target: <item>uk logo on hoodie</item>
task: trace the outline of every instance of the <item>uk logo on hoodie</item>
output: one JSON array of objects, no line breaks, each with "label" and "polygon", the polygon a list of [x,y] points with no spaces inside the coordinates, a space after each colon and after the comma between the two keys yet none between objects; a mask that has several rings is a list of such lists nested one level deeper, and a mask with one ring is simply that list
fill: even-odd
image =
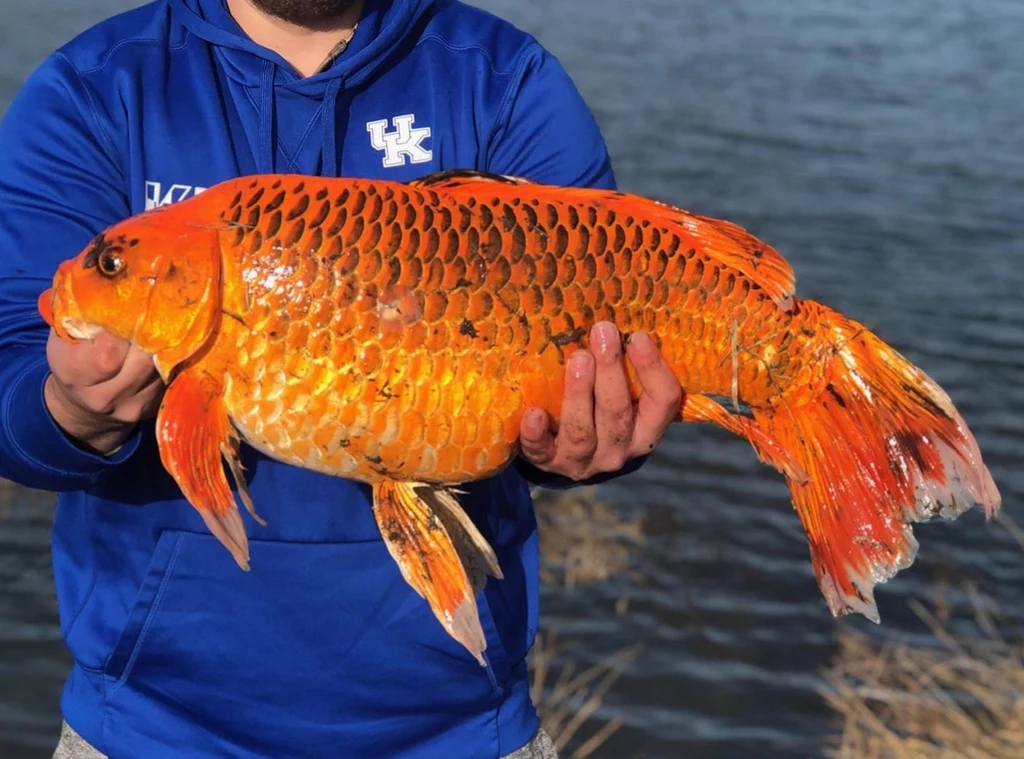
[{"label": "uk logo on hoodie", "polygon": [[149,210],[184,200],[202,193],[207,188],[198,186],[179,184],[171,184],[165,188],[162,182],[146,181],[145,186],[145,210]]},{"label": "uk logo on hoodie", "polygon": [[416,118],[413,113],[394,117],[391,121],[394,127],[394,131],[388,132],[388,120],[380,120],[367,123],[367,129],[370,134],[371,144],[374,149],[384,153],[383,164],[385,168],[404,166],[407,158],[412,164],[431,163],[433,156],[433,150],[422,148],[423,141],[431,137],[431,127],[412,128]]}]

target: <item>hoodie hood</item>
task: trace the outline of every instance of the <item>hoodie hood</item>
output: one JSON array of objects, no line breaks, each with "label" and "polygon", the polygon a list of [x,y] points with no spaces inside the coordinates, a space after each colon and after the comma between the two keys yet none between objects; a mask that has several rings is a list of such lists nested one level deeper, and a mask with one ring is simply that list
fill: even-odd
[{"label": "hoodie hood", "polygon": [[282,130],[276,119],[279,90],[289,97],[305,98],[320,105],[314,108],[303,132],[314,130],[319,120],[322,138],[320,173],[336,176],[338,169],[337,111],[339,94],[358,87],[386,64],[390,57],[401,50],[434,0],[367,0],[355,34],[345,51],[325,70],[309,77],[303,77],[279,54],[254,42],[243,31],[229,12],[225,0],[169,0],[175,18],[193,34],[213,46],[227,76],[241,86],[255,90],[254,97],[259,113],[257,168],[262,173],[277,173],[277,142]]}]

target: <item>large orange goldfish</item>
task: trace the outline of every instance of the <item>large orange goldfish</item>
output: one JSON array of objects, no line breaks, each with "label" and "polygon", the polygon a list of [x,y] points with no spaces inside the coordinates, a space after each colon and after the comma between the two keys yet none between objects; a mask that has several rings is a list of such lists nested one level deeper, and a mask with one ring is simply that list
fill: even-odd
[{"label": "large orange goldfish", "polygon": [[[232,179],[188,201],[129,218],[102,233],[75,259],[63,262],[39,305],[45,318],[65,339],[87,338],[104,329],[149,352],[168,388],[156,421],[161,459],[187,498],[243,568],[249,566],[246,531],[221,462],[226,459],[243,505],[258,520],[237,456],[241,440],[282,462],[373,484],[375,513],[384,541],[407,579],[450,633],[483,663],[484,642],[474,596],[486,573],[501,576],[496,556],[457,502],[458,484],[498,473],[516,455],[520,417],[528,406],[540,406],[558,420],[565,360],[586,344],[589,327],[600,319],[652,335],[686,392],[678,420],[716,423],[750,441],[760,458],[784,473],[809,540],[814,571],[831,611],[837,615],[856,611],[878,620],[872,588],[912,562],[917,548],[909,523],[940,516],[950,519],[979,503],[990,516],[1001,500],[969,429],[940,387],[865,327],[816,302],[796,299],[792,269],[776,250],[736,226],[636,196],[601,190],[554,187],[472,172],[447,172],[409,183],[278,175]],[[633,395],[642,392],[629,366]]]}]

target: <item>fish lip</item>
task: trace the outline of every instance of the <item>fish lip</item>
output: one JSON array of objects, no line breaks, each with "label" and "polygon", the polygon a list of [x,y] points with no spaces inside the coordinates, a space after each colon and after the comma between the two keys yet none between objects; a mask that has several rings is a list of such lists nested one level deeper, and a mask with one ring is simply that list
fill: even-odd
[{"label": "fish lip", "polygon": [[53,302],[54,298],[54,288],[51,286],[41,293],[38,299],[37,306],[40,314],[47,325],[54,326]]},{"label": "fish lip", "polygon": [[74,317],[66,316],[59,324],[59,328],[55,324],[55,330],[59,336],[65,339],[78,340],[93,340],[103,329],[98,326]]},{"label": "fish lip", "polygon": [[[40,296],[40,310],[44,318],[51,326],[58,337],[69,342],[75,342],[79,340],[91,340],[103,329],[87,322],[83,319],[74,297],[71,279],[67,275],[69,261],[60,265],[54,278],[52,287]],[[48,303],[42,303],[47,292],[52,293]]]}]

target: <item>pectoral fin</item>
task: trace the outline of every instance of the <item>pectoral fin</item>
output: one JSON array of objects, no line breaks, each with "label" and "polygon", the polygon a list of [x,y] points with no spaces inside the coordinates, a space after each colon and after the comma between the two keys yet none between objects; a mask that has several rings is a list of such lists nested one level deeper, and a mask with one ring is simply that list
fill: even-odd
[{"label": "pectoral fin", "polygon": [[161,461],[180,487],[187,500],[195,507],[212,533],[229,551],[242,569],[249,570],[248,542],[243,522],[225,474],[222,458],[226,459],[234,477],[243,503],[258,522],[264,524],[256,515],[237,457],[238,438],[230,423],[223,401],[223,389],[220,383],[207,373],[189,368],[176,377],[167,389],[158,414],[156,429]]},{"label": "pectoral fin", "polygon": [[428,602],[434,614],[451,636],[465,647],[483,667],[487,665],[483,656],[486,640],[480,623],[475,594],[483,586],[486,572],[501,578],[496,555],[449,491],[429,485],[385,480],[374,485],[374,513],[388,549],[406,580],[418,594]]}]

